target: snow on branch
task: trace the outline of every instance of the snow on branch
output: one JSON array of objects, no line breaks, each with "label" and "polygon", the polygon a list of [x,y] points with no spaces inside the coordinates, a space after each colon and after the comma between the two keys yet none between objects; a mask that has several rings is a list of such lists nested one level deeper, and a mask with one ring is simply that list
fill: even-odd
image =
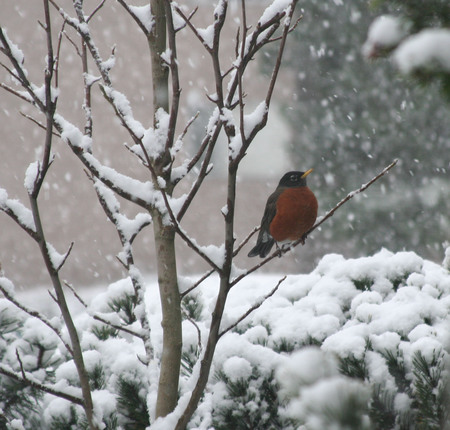
[{"label": "snow on branch", "polygon": [[393,54],[393,60],[401,72],[405,74],[410,74],[421,71],[429,71],[450,73],[450,29],[439,29],[426,29],[405,39],[398,47]]},{"label": "snow on branch", "polygon": [[104,165],[95,157],[91,153],[91,147],[92,139],[88,136],[82,133],[80,129],[69,122],[57,113],[54,118],[54,123],[57,130],[61,133],[61,137],[71,148],[80,159],[91,174],[102,181],[106,185],[122,197],[128,200],[133,201],[143,207],[148,208],[156,203],[158,199],[151,181],[143,182],[118,172],[113,168]]},{"label": "snow on branch", "polygon": [[446,28],[426,28],[416,33],[411,34],[412,22],[390,15],[381,15],[374,20],[368,30],[367,38],[362,49],[364,55],[368,58],[375,58],[392,54],[393,61],[400,72],[406,75],[429,75],[450,74],[450,29]]},{"label": "snow on branch", "polygon": [[129,5],[123,0],[118,0],[118,2],[129,14],[135,21],[146,36],[151,33],[154,24],[154,20],[153,16],[151,12],[150,1],[147,5],[141,6],[135,6]]},{"label": "snow on branch", "polygon": [[114,49],[112,55],[109,60],[104,61],[102,58],[89,30],[88,19],[85,15],[82,6],[82,2],[78,1],[74,1],[73,4],[77,17],[75,18],[67,14],[63,9],[58,7],[54,0],[50,0],[53,6],[57,9],[61,16],[68,25],[75,29],[82,38],[88,49],[106,85],[111,87],[111,80],[109,74],[110,69],[114,66]]},{"label": "snow on branch", "polygon": [[132,110],[129,102],[125,95],[114,89],[110,87],[102,85],[101,88],[104,95],[106,99],[110,102],[114,109],[117,115],[120,119],[127,130],[131,132],[136,139],[140,140],[144,135],[145,129],[141,123],[134,118]]},{"label": "snow on branch", "polygon": [[[192,17],[196,11],[196,9],[188,16],[186,16],[179,6],[172,2],[175,13],[173,17],[179,16],[190,29],[211,55],[214,52],[217,46],[221,30],[225,20],[227,9],[227,0],[220,0],[214,10],[214,22],[205,28],[196,28],[191,22]],[[181,28],[179,23],[177,28]]]},{"label": "snow on branch", "polygon": [[111,189],[107,187],[101,182],[98,180],[94,180],[94,188],[105,211],[109,218],[115,225],[121,239],[122,245],[131,244],[142,229],[150,224],[152,220],[150,214],[146,213],[138,213],[134,219],[130,219],[120,212],[120,204]]},{"label": "snow on branch", "polygon": [[[8,366],[0,364],[0,373],[25,385],[66,400],[74,404],[84,406],[84,402],[82,398],[78,396],[62,391],[54,386],[47,384],[42,383],[27,372],[18,373]],[[74,391],[73,387],[70,388]],[[77,388],[76,391],[80,391]],[[60,386],[61,384],[57,384]]]},{"label": "snow on branch", "polygon": [[244,116],[244,131],[246,139],[250,137],[254,132],[257,127],[263,122],[268,113],[268,107],[265,100],[258,105],[252,113]]},{"label": "snow on branch", "polygon": [[8,215],[24,230],[32,237],[36,240],[37,237],[35,224],[31,210],[24,206],[19,200],[15,199],[9,199],[7,193],[5,189],[0,188],[0,210],[4,212]]},{"label": "snow on branch", "polygon": [[18,300],[14,296],[14,285],[8,278],[4,277],[0,277],[0,290],[6,299],[13,304],[19,309],[26,313],[32,317],[39,320],[53,331],[59,338],[64,346],[71,355],[73,354],[72,349],[62,336],[60,331],[58,327],[50,320],[46,316],[35,310],[29,308],[23,304]]}]

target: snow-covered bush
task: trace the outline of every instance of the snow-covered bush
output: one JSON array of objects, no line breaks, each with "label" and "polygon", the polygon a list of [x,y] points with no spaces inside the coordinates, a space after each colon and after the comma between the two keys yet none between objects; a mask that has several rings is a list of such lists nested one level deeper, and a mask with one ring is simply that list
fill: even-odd
[{"label": "snow-covered bush", "polygon": [[[211,397],[204,403],[210,403],[214,428],[295,428],[304,423],[308,429],[318,428],[354,429],[371,428],[389,429],[400,428],[443,428],[449,417],[448,376],[450,311],[450,276],[448,270],[408,252],[394,254],[383,250],[371,257],[345,260],[341,255],[326,255],[311,274],[288,277],[277,293],[221,341],[216,359],[216,378],[210,382]],[[228,310],[229,320],[243,312],[246,302],[264,294],[270,286],[269,278],[254,277],[233,294]],[[204,415],[196,421],[199,428],[209,428]],[[279,392],[272,404],[266,401],[273,392]],[[300,350],[289,355],[285,351]],[[309,346],[320,346],[320,351]]]},{"label": "snow-covered bush", "polygon": [[450,41],[449,19],[450,13],[450,3],[445,0],[434,0],[424,3],[401,0],[391,1],[384,0],[377,3],[386,3],[394,15],[383,15],[374,20],[369,29],[367,38],[363,50],[368,57],[376,57],[391,54],[393,61],[401,73],[408,76],[417,78],[422,83],[439,82],[446,98],[450,97],[450,56],[448,48]]},{"label": "snow-covered bush", "polygon": [[[374,256],[347,260],[339,255],[326,255],[311,274],[288,276],[276,293],[235,327],[234,322],[260,297],[264,297],[279,280],[273,275],[251,276],[231,291],[211,375],[202,401],[190,424],[190,429],[293,429],[303,425],[310,429],[361,429],[365,428],[396,429],[443,429],[449,413],[448,380],[450,309],[450,274],[447,268],[425,260],[411,252],[392,253],[383,249]],[[95,418],[107,429],[142,429],[148,426],[156,391],[157,371],[149,377],[147,365],[142,362],[144,347],[134,336],[113,327],[127,319],[127,310],[132,300],[132,284],[127,278],[111,285],[108,290],[94,298],[88,308],[74,318],[81,335],[81,343],[93,393]],[[0,357],[2,366],[47,386],[77,395],[80,390],[73,361],[61,346],[61,340],[41,322],[17,310],[5,299],[0,300]],[[2,375],[0,387],[3,423],[21,420],[25,428],[41,429],[85,428],[85,417],[81,407],[61,398],[15,383],[14,379]],[[203,283],[196,291],[185,297],[183,359],[184,367],[180,395],[188,393],[198,370],[215,293],[215,282],[211,280]],[[146,294],[147,311],[152,327],[152,339],[155,355],[160,355],[162,330],[159,324],[158,290],[155,284],[149,283]],[[139,333],[140,322],[129,320],[127,328]],[[67,336],[63,327],[61,331],[62,339]]]}]

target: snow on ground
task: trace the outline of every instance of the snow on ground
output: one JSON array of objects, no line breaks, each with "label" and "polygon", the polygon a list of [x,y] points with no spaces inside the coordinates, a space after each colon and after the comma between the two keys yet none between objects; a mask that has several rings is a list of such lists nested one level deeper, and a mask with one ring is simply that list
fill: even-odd
[{"label": "snow on ground", "polygon": [[[450,273],[448,268],[425,260],[412,252],[393,253],[383,250],[372,256],[356,259],[345,259],[342,255],[332,254],[324,256],[314,271],[308,274],[289,275],[281,284],[277,292],[234,328],[223,335],[218,344],[207,391],[189,428],[211,429],[214,410],[232,404],[224,380],[234,383],[250,379],[249,391],[261,395],[261,380],[277,378],[281,388],[280,397],[291,397],[291,402],[284,412],[287,416],[304,419],[308,413],[316,420],[311,429],[329,425],[319,420],[319,406],[308,401],[311,396],[323,398],[323,406],[338,408],[356,398],[364,404],[369,396],[368,384],[375,384],[395,399],[395,408],[406,410],[412,399],[396,386],[397,381],[389,372],[387,356],[401,359],[409,379],[414,384],[413,363],[418,351],[429,363],[436,357],[448,361],[450,346]],[[89,366],[101,365],[105,370],[105,388],[93,394],[99,406],[95,413],[100,417],[103,411],[114,411],[116,398],[112,393],[120,375],[136,381],[149,380],[147,396],[151,416],[153,412],[158,371],[153,366],[150,377],[137,357],[144,353],[141,342],[125,336],[101,340],[94,336],[92,329],[96,322],[78,307],[77,326],[82,333],[82,343]],[[218,279],[212,275],[188,297],[189,306],[196,308],[195,324],[186,319],[183,323],[184,337],[183,349],[185,356],[197,359],[196,351],[202,351],[206,342],[211,315],[218,290]],[[231,326],[253,305],[270,292],[284,275],[250,275],[230,290],[221,331]],[[160,356],[162,335],[159,294],[156,282],[151,279],[146,292],[146,303],[152,331],[151,336],[156,356]],[[128,279],[113,283],[108,289],[93,288],[80,293],[93,298],[89,312],[106,312],[107,301],[131,291]],[[338,372],[336,362],[347,359],[360,360],[366,372],[365,382],[352,380]],[[184,371],[180,386],[181,395],[188,395],[193,386],[198,370],[198,363],[191,371]],[[55,374],[63,386],[74,374],[73,361],[61,365]],[[326,399],[337,392],[343,393],[342,398],[331,405]],[[182,278],[179,283],[185,288],[197,279]],[[55,409],[55,401],[46,396],[47,408]],[[36,302],[36,295],[23,296],[28,303]],[[198,330],[201,334],[201,346],[198,342]],[[362,417],[361,428],[368,423]],[[54,311],[43,305],[40,309]]]}]

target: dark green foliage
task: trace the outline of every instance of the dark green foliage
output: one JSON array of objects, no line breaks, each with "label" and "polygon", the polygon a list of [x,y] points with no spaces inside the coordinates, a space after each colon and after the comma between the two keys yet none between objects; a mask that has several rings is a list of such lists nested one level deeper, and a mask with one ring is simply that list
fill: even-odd
[{"label": "dark green foliage", "polygon": [[367,379],[367,370],[364,358],[363,359],[359,359],[353,356],[348,357],[339,359],[339,369],[342,374],[351,377],[357,378],[363,380]]},{"label": "dark green foliage", "polygon": [[190,345],[188,350],[182,352],[182,359],[181,364],[182,370],[182,374],[186,376],[191,375],[194,367],[199,357],[200,351],[197,347],[192,346],[194,345]]},{"label": "dark green foliage", "polygon": [[371,420],[376,430],[384,430],[393,429],[395,426],[396,418],[396,414],[394,410],[394,394],[387,392],[378,384],[373,387],[372,394],[372,399],[369,412]]},{"label": "dark green foliage", "polygon": [[[45,382],[53,382],[55,366],[60,363],[52,356],[57,345],[42,345],[34,339],[23,339],[23,328],[26,318],[24,314],[15,309],[11,306],[4,306],[0,313],[0,362],[4,359],[7,349],[12,347],[16,349],[22,358],[25,355],[34,357],[23,364],[26,370],[31,372],[44,370]],[[6,376],[0,374],[0,428],[6,428],[6,424],[13,419],[22,419],[26,428],[32,428],[37,430],[41,428],[41,420],[39,416],[41,412],[40,402],[43,396],[41,391]],[[22,341],[19,348],[17,341]]]},{"label": "dark green foliage", "polygon": [[119,397],[117,402],[118,408],[118,412],[126,418],[125,424],[122,426],[126,430],[141,430],[146,428],[149,424],[149,415],[147,409],[146,399],[145,395],[146,391],[143,386],[142,382],[136,379],[131,381],[122,376],[119,376],[117,387]]},{"label": "dark green foliage", "polygon": [[[444,429],[449,418],[450,406],[448,395],[448,377],[443,375],[445,354],[441,351],[434,354],[431,360],[427,360],[420,351],[416,352],[412,362],[414,378],[412,382],[404,361],[403,355],[399,350],[395,354],[390,351],[386,351],[381,354],[384,358],[388,367],[390,375],[395,379],[396,391],[393,392],[382,384],[372,382],[372,395],[369,415],[375,430],[383,430],[395,429],[406,430],[414,429],[421,430],[433,430]],[[340,360],[340,372],[347,376],[354,377],[371,382],[366,365],[365,358],[348,357]],[[410,410],[401,412],[397,411],[394,406],[394,400],[397,393],[405,393],[412,401]],[[371,350],[372,346],[368,343],[367,349]]]},{"label": "dark green foliage", "polygon": [[411,274],[409,273],[401,273],[403,274],[398,274],[395,278],[391,279],[391,283],[392,281],[394,291],[397,291],[400,286],[404,286],[408,277]]},{"label": "dark green foliage", "polygon": [[89,374],[90,386],[92,390],[99,390],[104,388],[105,386],[105,376],[103,368],[101,364],[96,364],[94,368]]},{"label": "dark green foliage", "polygon": [[92,326],[92,331],[99,340],[105,340],[111,337],[117,337],[118,335],[118,330],[108,325],[104,324],[105,325],[97,325],[93,327]]},{"label": "dark green foliage", "polygon": [[215,379],[221,381],[226,384],[227,396],[223,401],[217,404],[213,412],[213,426],[215,430],[246,430],[250,429],[259,430],[270,430],[281,429],[285,430],[291,428],[292,422],[284,418],[279,416],[279,408],[281,407],[278,396],[278,386],[275,380],[273,372],[268,375],[261,375],[255,366],[254,368],[251,377],[247,379],[230,380],[223,371],[216,372]]},{"label": "dark green foliage", "polygon": [[0,424],[0,428],[7,428],[5,427],[1,427],[2,418],[6,421],[15,418],[22,418],[25,422],[29,422],[36,418],[41,410],[39,403],[43,396],[42,392],[4,376],[0,376],[0,407],[1,413]]},{"label": "dark green foliage", "polygon": [[61,415],[53,418],[50,424],[49,430],[73,430],[77,428],[83,429],[79,427],[79,418],[77,414],[74,406],[70,406],[70,416],[68,417]]},{"label": "dark green foliage", "polygon": [[134,313],[134,309],[136,305],[136,297],[130,294],[126,294],[119,298],[115,298],[108,303],[109,308],[114,312],[120,315],[126,324],[132,324],[136,321],[136,317]]},{"label": "dark green foliage", "polygon": [[374,280],[368,276],[360,278],[351,280],[357,289],[362,291],[366,291],[370,290],[374,282]]},{"label": "dark green foliage", "polygon": [[202,316],[203,306],[201,298],[196,295],[192,293],[188,295],[183,297],[181,305],[183,310],[188,317],[195,321],[200,321]]},{"label": "dark green foliage", "polygon": [[411,394],[410,386],[410,382],[405,378],[406,372],[403,355],[401,351],[397,350],[396,354],[390,351],[380,352],[385,359],[390,373],[395,379],[396,385],[399,392]]},{"label": "dark green foliage", "polygon": [[447,393],[448,387],[448,376],[443,384],[442,377],[442,373],[444,369],[444,355],[442,351],[436,351],[429,362],[419,350],[414,355],[413,360],[414,388],[416,396],[417,412],[417,429],[423,429],[438,430],[442,428],[446,422],[448,423],[450,404],[449,406]]},{"label": "dark green foliage", "polygon": [[281,338],[278,342],[274,342],[274,344],[272,349],[277,352],[280,353],[284,352],[286,353],[293,352],[296,348],[296,343],[289,340],[285,338]]}]

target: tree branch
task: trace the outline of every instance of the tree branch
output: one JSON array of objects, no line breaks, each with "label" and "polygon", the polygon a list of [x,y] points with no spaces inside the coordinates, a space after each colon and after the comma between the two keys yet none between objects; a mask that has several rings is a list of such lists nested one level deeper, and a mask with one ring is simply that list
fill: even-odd
[{"label": "tree branch", "polygon": [[364,191],[384,175],[397,164],[398,160],[396,159],[368,182],[356,190],[351,192],[333,207],[330,211],[326,213],[324,217],[317,221],[313,227],[305,233],[304,237],[283,248],[279,248],[266,258],[236,278],[231,283],[231,287],[235,285],[246,276],[254,272],[276,257],[281,257],[281,256],[297,246],[301,243],[304,244],[307,236],[316,229],[328,219],[341,207],[356,195]]},{"label": "tree branch", "polygon": [[30,309],[21,303],[12,296],[7,289],[3,286],[1,282],[1,277],[0,280],[0,290],[6,299],[16,306],[18,308],[32,317],[36,318],[52,330],[59,338],[69,353],[73,355],[72,349],[64,340],[61,334],[59,329],[52,324],[46,317],[37,311]]},{"label": "tree branch", "polygon": [[0,373],[23,384],[55,396],[69,401],[70,402],[84,407],[84,403],[83,399],[61,391],[54,388],[54,387],[35,381],[31,379],[25,374],[24,376],[20,376],[15,372],[9,369],[1,363],[0,365]]},{"label": "tree branch", "polygon": [[234,328],[241,322],[257,309],[262,306],[263,303],[269,298],[275,294],[279,287],[284,281],[287,277],[288,276],[284,276],[284,277],[280,279],[275,287],[258,302],[256,303],[251,307],[240,317],[232,324],[228,327],[219,333],[219,338]]}]

